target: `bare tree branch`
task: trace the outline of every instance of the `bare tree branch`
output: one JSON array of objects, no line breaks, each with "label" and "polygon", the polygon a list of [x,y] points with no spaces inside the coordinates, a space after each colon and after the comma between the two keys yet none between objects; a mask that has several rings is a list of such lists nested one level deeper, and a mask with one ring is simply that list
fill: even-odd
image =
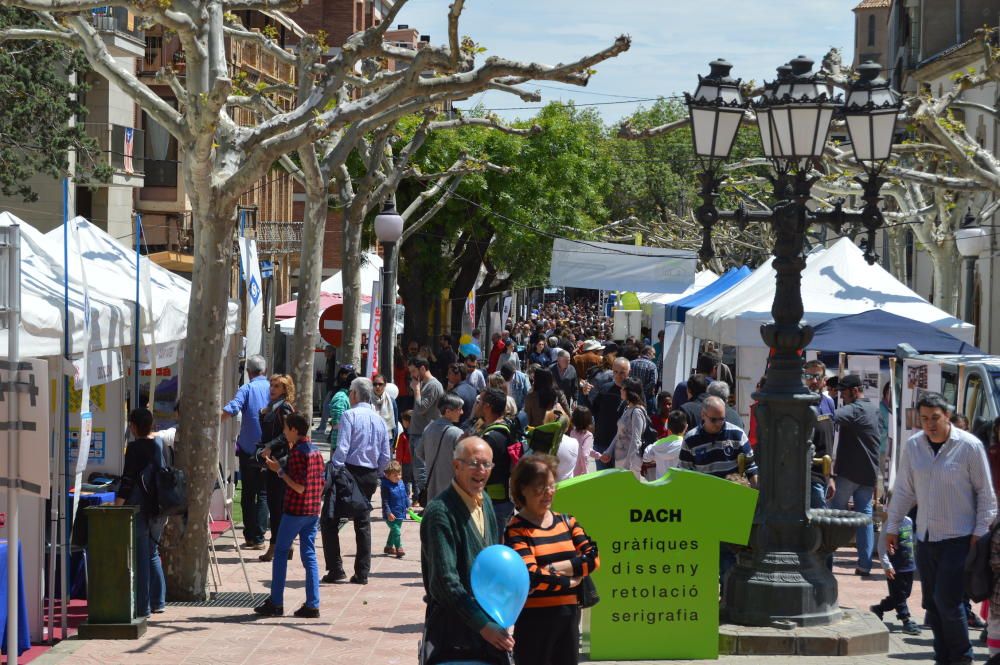
[{"label": "bare tree branch", "polygon": [[530,127],[526,128],[515,128],[504,124],[493,118],[466,117],[443,121],[439,121],[430,123],[427,129],[434,131],[458,128],[468,126],[487,127],[510,135],[519,136],[530,136],[539,134],[543,131],[541,126],[534,124]]},{"label": "bare tree branch", "polygon": [[627,122],[622,123],[619,129],[618,136],[624,139],[640,139],[651,138],[669,133],[679,128],[690,124],[689,118],[685,117],[656,127],[654,127],[638,130],[634,128]]}]

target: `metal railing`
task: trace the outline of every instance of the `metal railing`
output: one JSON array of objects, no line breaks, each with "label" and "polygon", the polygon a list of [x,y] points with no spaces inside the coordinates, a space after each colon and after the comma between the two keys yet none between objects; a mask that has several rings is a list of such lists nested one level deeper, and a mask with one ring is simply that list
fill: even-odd
[{"label": "metal railing", "polygon": [[130,26],[128,9],[120,7],[104,7],[91,10],[90,19],[91,23],[97,31],[113,33],[127,37],[142,43],[146,40],[144,31],[134,27],[136,18],[132,16],[132,25]]},{"label": "metal railing", "polygon": [[256,226],[256,236],[259,254],[296,254],[301,251],[303,222],[287,222],[257,221]]},{"label": "metal railing", "polygon": [[99,150],[106,155],[110,166],[114,169],[116,173],[128,175],[141,175],[145,174],[144,134],[142,130],[109,123],[84,123],[85,131],[98,142]]},{"label": "metal railing", "polygon": [[296,75],[294,67],[261,48],[257,43],[230,40],[231,67],[252,70],[252,72],[264,75],[276,82],[295,84]]}]

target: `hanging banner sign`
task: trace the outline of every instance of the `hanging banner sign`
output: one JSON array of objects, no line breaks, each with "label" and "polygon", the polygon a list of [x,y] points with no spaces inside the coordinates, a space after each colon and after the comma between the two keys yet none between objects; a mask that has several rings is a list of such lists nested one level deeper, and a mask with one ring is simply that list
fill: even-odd
[{"label": "hanging banner sign", "polygon": [[374,281],[371,297],[367,360],[365,377],[372,378],[379,370],[379,350],[380,346],[382,310],[381,301],[381,294],[382,286],[380,281]]},{"label": "hanging banner sign", "polygon": [[93,418],[91,412],[81,413],[80,419],[81,425],[79,436],[78,448],[76,455],[76,475],[79,480],[85,470],[90,456],[90,451],[93,432]]},{"label": "hanging banner sign", "polygon": [[505,327],[508,319],[510,316],[512,305],[512,296],[505,296],[503,301],[500,325],[501,327]]},{"label": "hanging banner sign", "polygon": [[87,361],[79,359],[72,361],[73,373],[73,385],[75,389],[82,390],[84,383],[84,373],[87,373],[87,383],[91,386],[103,385],[117,380],[123,377],[123,364],[120,349],[105,349],[100,351],[89,353]]},{"label": "hanging banner sign", "polygon": [[260,354],[262,346],[263,312],[263,300],[262,281],[257,253],[256,240],[242,236],[239,241],[241,266],[246,287],[247,316],[246,321],[246,357]]}]

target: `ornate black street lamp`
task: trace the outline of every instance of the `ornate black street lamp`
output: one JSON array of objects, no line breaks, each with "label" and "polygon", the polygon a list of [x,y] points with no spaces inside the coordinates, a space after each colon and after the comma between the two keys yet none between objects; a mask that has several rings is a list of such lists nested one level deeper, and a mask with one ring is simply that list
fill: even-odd
[{"label": "ornate black street lamp", "polygon": [[[381,278],[381,312],[379,349],[379,371],[389,382],[393,381],[393,355],[395,331],[396,275],[396,244],[402,236],[404,220],[396,211],[394,198],[390,198],[374,220],[374,231],[383,248],[383,262]],[[374,348],[369,352],[376,352]]]},{"label": "ornate black street lamp", "polygon": [[[724,115],[746,107],[724,61],[713,61],[711,75],[700,79],[698,93],[687,97],[696,153],[706,171],[701,175],[703,203],[696,212],[703,229],[702,260],[714,257],[710,230],[722,218],[742,225],[751,220],[769,221],[775,230],[774,261],[776,291],[772,309],[773,322],[761,327],[761,336],[772,351],[763,392],[756,394],[760,442],[757,448],[760,494],[749,554],[741,555],[725,581],[722,606],[725,619],[736,624],[759,626],[786,623],[813,625],[832,623],[840,618],[836,580],[825,565],[826,554],[849,541],[856,528],[867,523],[868,517],[858,513],[809,507],[809,474],[813,456],[810,438],[816,419],[813,407],[820,401],[802,384],[802,351],[812,339],[812,328],[802,324],[803,306],[800,287],[805,233],[812,224],[826,224],[838,231],[844,223],[861,223],[869,232],[868,262],[874,263],[874,231],[884,223],[878,205],[879,174],[889,156],[899,99],[878,76],[879,66],[869,62],[859,68],[860,79],[850,86],[845,106],[825,77],[811,72],[813,61],[801,56],[778,68],[778,77],[754,103],[764,154],[772,162],[775,205],[771,213],[718,210],[715,204],[719,184],[724,180],[717,169],[729,154],[740,122]],[[823,153],[831,121],[837,112],[847,120],[855,156],[867,176],[859,181],[864,189],[866,205],[862,211],[848,214],[837,202],[830,211],[812,212],[805,206],[816,178],[810,171]]]}]

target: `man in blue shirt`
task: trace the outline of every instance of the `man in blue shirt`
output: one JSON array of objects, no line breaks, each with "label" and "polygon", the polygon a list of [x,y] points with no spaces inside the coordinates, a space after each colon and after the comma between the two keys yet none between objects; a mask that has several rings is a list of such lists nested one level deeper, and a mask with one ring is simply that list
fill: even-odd
[{"label": "man in blue shirt", "polygon": [[265,527],[268,523],[268,512],[263,467],[254,455],[262,434],[259,418],[259,412],[269,404],[269,381],[266,375],[266,361],[261,355],[254,355],[247,359],[247,371],[251,381],[241,386],[231,401],[223,407],[220,419],[224,421],[238,414],[242,414],[241,426],[237,441],[237,452],[242,489],[241,502],[244,524],[245,548],[253,550],[265,549],[264,536]]},{"label": "man in blue shirt", "polygon": [[[371,380],[362,377],[354,380],[350,387],[349,396],[352,408],[341,416],[338,445],[331,461],[336,470],[342,469],[351,474],[360,490],[370,502],[379,484],[379,477],[388,465],[391,458],[385,422],[373,408],[374,390]],[[353,517],[356,540],[355,572],[349,581],[354,584],[367,584],[371,557],[371,532],[369,511]],[[340,549],[338,519],[325,522],[322,532],[324,554],[327,572],[322,581],[328,583],[346,580]]]}]

